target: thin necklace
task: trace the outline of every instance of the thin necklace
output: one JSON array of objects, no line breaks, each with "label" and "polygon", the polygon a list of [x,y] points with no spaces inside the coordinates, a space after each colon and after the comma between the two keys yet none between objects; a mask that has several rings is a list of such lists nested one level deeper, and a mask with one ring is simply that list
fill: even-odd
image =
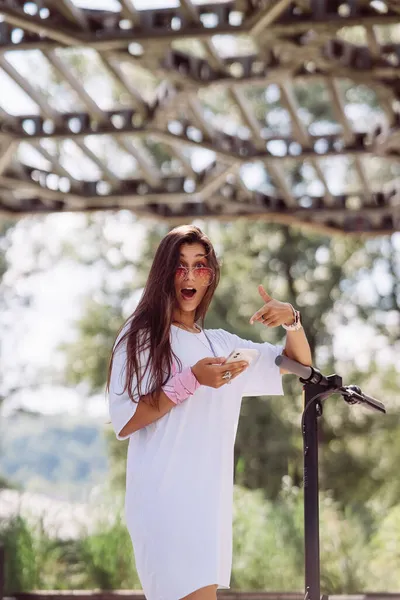
[{"label": "thin necklace", "polygon": [[[179,321],[175,320],[171,323],[175,324],[175,323],[180,325],[187,330],[192,333],[194,333],[193,331],[189,331],[191,330],[183,323]],[[194,327],[201,331],[201,330],[197,324],[195,323],[194,322]]]},{"label": "thin necklace", "polygon": [[[208,346],[200,339],[198,339],[207,350],[211,350],[215,358],[217,356],[215,352],[214,348],[210,340],[204,330],[202,330],[196,323],[195,325],[205,336],[209,344],[209,346]],[[190,331],[187,326],[182,323],[178,321],[173,321],[173,323],[177,323],[182,326],[188,331],[191,333],[195,333],[191,331]],[[199,334],[196,334],[196,337],[199,338]]]}]

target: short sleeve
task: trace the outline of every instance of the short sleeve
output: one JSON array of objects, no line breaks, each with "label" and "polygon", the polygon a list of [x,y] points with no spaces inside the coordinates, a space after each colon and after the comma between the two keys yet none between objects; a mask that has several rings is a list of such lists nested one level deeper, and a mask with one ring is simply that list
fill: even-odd
[{"label": "short sleeve", "polygon": [[283,345],[274,345],[267,342],[255,342],[243,339],[236,335],[222,330],[212,330],[218,334],[218,342],[222,337],[227,352],[230,352],[236,348],[242,348],[255,349],[260,352],[259,356],[254,360],[243,374],[245,380],[244,387],[243,396],[279,395],[283,395],[282,376],[279,367],[275,363],[275,358],[283,352]]},{"label": "short sleeve", "polygon": [[[122,437],[118,434],[135,413],[137,408],[139,397],[135,389],[136,383],[133,386],[135,403],[130,398],[127,390],[123,391],[125,386],[127,353],[126,352],[126,339],[118,348],[114,355],[110,379],[110,384],[108,397],[109,415],[115,433],[118,440],[124,440],[130,437],[132,433]],[[149,369],[144,373],[148,358],[149,351],[145,351],[141,353],[140,362],[141,371],[144,375],[142,381],[141,390],[144,395],[149,392],[148,386],[149,382]],[[122,330],[115,343],[115,347],[127,329]]]}]

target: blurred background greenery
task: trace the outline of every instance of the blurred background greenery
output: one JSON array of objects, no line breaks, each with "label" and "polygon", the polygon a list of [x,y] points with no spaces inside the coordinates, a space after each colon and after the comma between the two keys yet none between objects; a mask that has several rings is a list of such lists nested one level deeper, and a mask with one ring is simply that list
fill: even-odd
[{"label": "blurred background greenery", "polygon": [[[300,308],[316,365],[326,373],[335,372],[387,403],[388,416],[375,415],[358,406],[348,407],[338,396],[328,400],[320,426],[321,550],[323,588],[331,593],[399,590],[400,515],[398,466],[400,455],[397,352],[400,329],[392,324],[394,315],[399,315],[399,235],[364,242],[344,237],[328,238],[276,224],[238,221],[230,224],[199,223],[212,239],[222,262],[222,279],[206,321],[207,328],[222,327],[245,338],[281,343],[284,331],[250,326],[247,318],[261,305],[256,286],[261,282],[273,297],[291,302]],[[21,407],[2,418],[1,457],[3,488],[37,492],[86,504],[88,517],[74,536],[57,536],[57,528],[44,527],[43,519],[16,514],[1,518],[1,537],[7,550],[7,590],[86,588],[139,588],[129,537],[123,525],[123,502],[127,443],[118,441],[105,417],[45,415]],[[303,580],[302,459],[300,427],[301,387],[296,377],[284,376],[285,397],[244,398],[235,451],[234,561],[232,584],[234,589],[301,590]],[[134,215],[96,213],[88,217],[72,242],[66,239],[53,259],[55,268],[67,257],[91,270],[101,265],[102,279],[95,293],[84,299],[70,341],[58,345],[65,362],[36,373],[39,380],[48,377],[72,389],[86,390],[81,403],[92,396],[105,405],[104,387],[109,356],[117,329],[131,311],[144,283],[156,246],[169,227],[162,224],[147,226],[136,261],[123,255],[126,241],[107,234],[110,221],[114,220],[114,234],[121,219],[132,222],[132,232],[136,226]],[[27,231],[42,220],[35,216],[3,228],[3,300],[7,305],[28,300],[7,283],[7,261],[16,227]],[[353,355],[343,347],[334,352],[339,332],[347,333],[362,340],[366,329],[372,329],[374,342]],[[47,252],[45,239],[36,249],[36,269]],[[128,269],[129,277],[115,277]]]},{"label": "blurred background greenery", "polygon": [[[127,442],[117,441],[105,416],[106,402],[104,392],[109,356],[118,329],[133,309],[144,283],[157,245],[170,226],[138,219],[129,211],[80,215],[73,229],[67,228],[67,215],[26,217],[16,222],[2,220],[0,234],[0,274],[2,403],[0,455],[0,539],[6,548],[6,593],[34,589],[139,588],[130,540],[122,519]],[[231,223],[195,222],[209,235],[223,263],[221,281],[206,320],[206,328],[224,328],[244,338],[278,343],[284,340],[284,331],[249,325],[248,319],[261,304],[256,287],[261,283],[274,298],[291,302],[301,310],[315,365],[326,373],[341,373],[345,383],[354,383],[386,403],[388,416],[373,415],[360,407],[349,407],[336,397],[327,403],[320,426],[321,537],[322,588],[327,593],[400,590],[400,480],[399,391],[400,234],[373,239],[322,236],[306,230],[272,223],[237,220]],[[303,588],[301,387],[295,376],[284,376],[285,397],[244,399],[235,450],[235,489],[233,589],[295,591]],[[27,343],[23,315],[31,312],[39,292],[57,300],[57,273],[63,272],[63,294],[72,301],[76,269],[92,284],[82,290],[75,316],[46,366],[18,363],[13,378],[12,369],[18,346]],[[49,509],[28,516],[29,510],[6,510],[5,498],[15,506],[26,492],[29,507],[44,505],[44,498],[63,499],[84,509],[75,534],[60,533],[58,520],[48,524]],[[319,84],[295,87],[303,118],[316,133],[333,131],[337,125]],[[31,396],[45,383],[54,386],[54,406],[59,402],[61,390],[71,390],[79,399],[77,411],[49,414],[15,401],[18,395]],[[347,106],[357,126],[380,112],[374,91],[343,79]],[[264,93],[250,94],[258,118],[281,132],[289,123],[272,85]],[[239,116],[229,112],[229,102],[223,91],[202,97],[205,116],[218,128],[224,119],[232,131],[240,127]],[[325,165],[328,183],[351,189],[355,182],[351,162],[336,159]],[[294,160],[286,174],[292,187],[305,194],[316,180],[308,165]],[[378,186],[399,174],[398,166],[374,159],[368,166],[368,174]],[[255,189],[268,190],[269,181],[265,170],[242,173]],[[167,173],[171,159],[160,144],[147,142],[148,148]],[[88,57],[73,55],[71,59],[84,76],[97,77]],[[137,84],[152,90],[157,82],[136,71]],[[56,78],[44,88],[54,99],[63,88]],[[67,161],[72,142],[51,149]],[[97,418],[85,410],[90,401],[102,407]],[[115,161],[104,138],[97,150]],[[24,161],[35,165],[35,158],[25,151]],[[59,322],[67,318],[60,308]],[[39,326],[45,329],[46,314]],[[38,333],[37,354],[41,353]]]}]

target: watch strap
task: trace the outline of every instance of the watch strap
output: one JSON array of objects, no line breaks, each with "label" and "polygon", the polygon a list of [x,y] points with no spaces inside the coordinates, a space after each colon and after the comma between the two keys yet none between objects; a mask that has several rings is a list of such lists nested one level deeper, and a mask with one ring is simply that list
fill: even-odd
[{"label": "watch strap", "polygon": [[292,309],[294,318],[294,322],[290,325],[282,324],[282,326],[285,330],[290,331],[294,331],[298,330],[302,328],[300,311],[296,310],[290,303],[290,305]]}]

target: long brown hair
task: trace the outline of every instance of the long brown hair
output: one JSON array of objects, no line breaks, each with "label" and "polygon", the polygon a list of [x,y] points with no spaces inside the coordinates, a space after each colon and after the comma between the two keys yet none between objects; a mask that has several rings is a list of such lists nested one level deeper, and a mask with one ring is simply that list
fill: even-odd
[{"label": "long brown hair", "polygon": [[[161,241],[156,252],[140,302],[117,334],[116,340],[125,326],[129,323],[128,329],[113,348],[109,364],[106,390],[109,391],[111,373],[114,356],[120,345],[126,343],[126,377],[123,393],[127,391],[131,400],[135,403],[134,390],[139,397],[143,395],[141,385],[145,373],[149,372],[149,386],[152,405],[158,408],[156,393],[167,381],[172,373],[172,364],[174,358],[181,364],[171,347],[169,334],[173,318],[173,311],[176,305],[175,280],[175,272],[180,262],[180,249],[182,245],[199,243],[204,246],[209,267],[214,271],[215,275],[195,313],[195,322],[200,322],[203,329],[206,314],[220,278],[220,265],[210,240],[197,226],[185,225],[172,229]],[[139,358],[141,353],[149,351],[147,363],[141,366]],[[132,385],[134,380],[136,384],[135,389]]]}]

